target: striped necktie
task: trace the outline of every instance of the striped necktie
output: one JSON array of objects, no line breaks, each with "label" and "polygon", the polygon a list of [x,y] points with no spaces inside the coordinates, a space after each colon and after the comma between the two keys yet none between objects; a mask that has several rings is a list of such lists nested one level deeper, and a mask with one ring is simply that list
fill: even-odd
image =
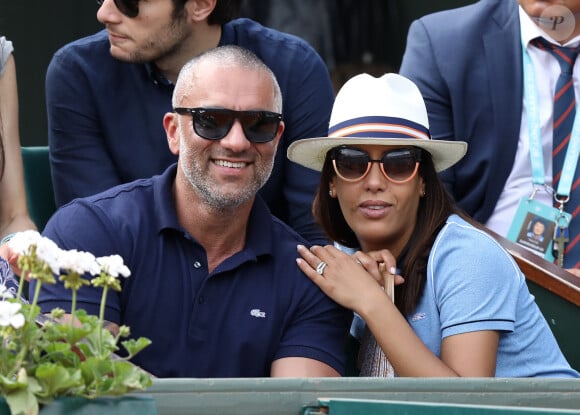
[{"label": "striped necktie", "polygon": [[[538,48],[547,52],[556,58],[561,68],[561,72],[557,81],[554,94],[553,115],[553,187],[556,191],[562,173],[562,169],[567,151],[576,112],[574,87],[572,75],[574,64],[580,48],[569,48],[555,45],[542,38],[535,38],[531,43]],[[569,227],[569,241],[566,245],[564,257],[564,268],[580,268],[580,181],[579,168],[577,168],[570,192],[570,199],[563,208],[573,216]]]}]

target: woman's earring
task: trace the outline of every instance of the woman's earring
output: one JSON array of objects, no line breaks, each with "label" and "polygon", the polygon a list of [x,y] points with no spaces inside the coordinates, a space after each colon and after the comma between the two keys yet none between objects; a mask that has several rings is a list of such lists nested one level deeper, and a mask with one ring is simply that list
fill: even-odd
[{"label": "woman's earring", "polygon": [[426,195],[426,191],[423,189],[421,192],[421,197],[425,197]]},{"label": "woman's earring", "polygon": [[331,188],[331,190],[329,190],[329,195],[330,197],[334,198],[334,192]]}]

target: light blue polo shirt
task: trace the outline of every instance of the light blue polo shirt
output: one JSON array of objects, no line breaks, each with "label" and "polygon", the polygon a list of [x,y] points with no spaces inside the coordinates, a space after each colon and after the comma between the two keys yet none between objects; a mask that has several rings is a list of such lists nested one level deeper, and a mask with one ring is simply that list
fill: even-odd
[{"label": "light blue polo shirt", "polygon": [[[405,317],[416,334],[432,353],[440,357],[442,340],[451,335],[483,330],[492,330],[500,332],[495,377],[580,377],[579,373],[572,369],[563,355],[548,325],[528,289],[524,276],[511,256],[487,233],[477,229],[456,215],[451,215],[435,240],[428,260],[427,279],[421,298],[414,312]],[[360,340],[364,329],[364,321],[356,314],[351,329],[351,334]]]},{"label": "light blue polo shirt", "polygon": [[565,359],[548,325],[528,289],[524,276],[511,256],[488,234],[475,228],[456,215],[452,215],[437,236],[428,261],[427,280],[422,297],[415,312],[407,317],[411,327],[432,352],[439,357],[442,338],[457,334],[482,330],[496,330],[500,332],[496,369],[496,377],[579,377],[578,373],[571,368]]}]

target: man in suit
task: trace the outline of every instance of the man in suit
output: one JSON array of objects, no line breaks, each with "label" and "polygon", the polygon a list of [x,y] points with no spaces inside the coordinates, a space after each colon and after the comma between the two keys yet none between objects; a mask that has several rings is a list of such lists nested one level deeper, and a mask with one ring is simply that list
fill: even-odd
[{"label": "man in suit", "polygon": [[[552,180],[552,124],[554,87],[560,72],[558,61],[548,53],[532,45],[531,40],[540,36],[553,44],[575,47],[580,43],[580,22],[574,18],[580,11],[580,0],[557,2],[530,0],[483,0],[468,6],[427,15],[411,24],[400,73],[417,83],[426,101],[432,138],[444,140],[463,140],[469,143],[468,155],[455,166],[442,173],[442,177],[460,206],[476,219],[503,236],[507,235],[522,199],[532,194],[534,188],[527,118],[537,121],[539,142],[538,150],[543,156],[544,166],[542,179],[548,187],[539,186],[534,198],[549,207],[553,204],[553,194],[545,189],[556,188],[559,182]],[[538,94],[539,117],[531,117],[524,92],[524,49],[530,56],[535,75],[532,83]],[[570,233],[564,255],[564,267],[580,277],[580,234]],[[580,207],[567,202],[563,209],[573,215],[570,223],[580,221]],[[578,59],[573,72],[576,96],[580,98],[580,72]],[[580,183],[577,172],[569,192],[580,192]],[[569,150],[577,155],[577,147]]]}]

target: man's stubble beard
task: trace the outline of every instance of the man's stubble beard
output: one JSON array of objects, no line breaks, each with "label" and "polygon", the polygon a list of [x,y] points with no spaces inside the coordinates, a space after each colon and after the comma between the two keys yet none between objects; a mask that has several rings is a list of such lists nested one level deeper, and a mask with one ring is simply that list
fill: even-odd
[{"label": "man's stubble beard", "polygon": [[185,160],[189,161],[188,165],[184,163],[181,164],[184,175],[196,193],[204,202],[208,206],[213,210],[222,214],[232,212],[237,208],[255,197],[260,188],[264,186],[271,174],[274,162],[273,159],[270,163],[261,165],[257,170],[252,180],[247,187],[243,188],[238,187],[239,191],[235,193],[231,192],[220,192],[221,185],[212,181],[206,169],[205,172],[197,161],[201,158],[201,154],[186,149],[181,144],[180,153],[180,158],[185,156]]}]

